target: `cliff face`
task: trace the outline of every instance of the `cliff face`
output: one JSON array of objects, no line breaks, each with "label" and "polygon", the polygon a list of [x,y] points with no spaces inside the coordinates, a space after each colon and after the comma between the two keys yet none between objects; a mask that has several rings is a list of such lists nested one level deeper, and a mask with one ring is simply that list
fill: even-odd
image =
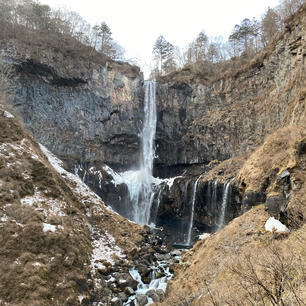
[{"label": "cliff face", "polygon": [[[279,179],[279,189],[286,189],[285,178],[279,178],[283,174],[276,168],[268,175],[269,171],[261,172],[262,178],[255,178],[260,184],[255,188],[255,184],[237,177],[249,155],[267,136],[283,127],[305,125],[306,61],[306,15],[304,7],[288,23],[283,35],[275,43],[256,57],[244,70],[209,84],[201,80],[188,81],[184,77],[184,71],[167,77],[159,84],[157,93],[158,113],[156,141],[158,157],[156,161],[157,173],[166,173],[165,169],[173,169],[174,174],[177,169],[195,164],[208,163],[214,160],[225,161],[222,163],[202,170],[196,175],[203,174],[197,189],[194,220],[196,226],[200,229],[203,225],[214,228],[218,225],[226,181],[232,180],[229,205],[225,212],[225,223],[253,206],[267,201],[278,210],[286,202],[284,192],[270,195],[271,183]],[[160,209],[160,215],[172,220],[179,219],[188,222],[192,204],[181,195],[186,188],[186,181],[175,180],[172,190],[163,195],[164,204]],[[193,196],[191,187],[189,199]],[[288,141],[292,136],[288,133]],[[280,142],[285,141],[285,135]]]},{"label": "cliff face", "polygon": [[72,168],[74,164],[101,161],[117,167],[128,167],[138,161],[139,141],[138,135],[141,130],[143,114],[143,80],[138,68],[122,63],[106,60],[101,63],[89,62],[83,57],[64,56],[58,52],[49,50],[38,56],[28,55],[16,41],[1,46],[4,53],[4,58],[11,66],[14,72],[14,83],[16,96],[12,104],[21,114],[26,124],[38,141],[45,145],[53,152],[64,159]]},{"label": "cliff face", "polygon": [[264,137],[280,127],[301,123],[305,118],[304,100],[305,94],[306,33],[305,28],[306,17],[304,10],[288,24],[282,37],[268,50],[263,51],[245,70],[227,77],[208,85],[200,84],[201,80],[191,83],[184,81],[183,74],[165,78],[164,83],[159,85],[157,94],[158,102],[157,151],[158,158],[157,163],[161,166],[181,164],[204,163],[215,159],[224,160],[246,152],[263,141]]},{"label": "cliff face", "polygon": [[[65,55],[53,50],[33,56],[15,41],[1,45],[6,62],[14,69],[15,97],[13,104],[20,112],[26,124],[33,133],[35,138],[64,160],[72,172],[77,164],[85,171],[78,174],[104,199],[123,215],[128,216],[129,205],[121,199],[127,197],[127,188],[123,186],[117,187],[110,183],[111,179],[103,169],[103,162],[117,170],[126,169],[138,163],[140,142],[139,137],[142,127],[144,94],[142,76],[137,68],[108,60],[100,62],[90,61],[80,56]],[[173,176],[191,165],[206,164],[214,160],[221,161],[246,154],[263,142],[264,138],[281,127],[303,124],[305,120],[306,73],[305,69],[306,47],[306,14],[302,9],[288,24],[282,37],[256,57],[247,68],[206,85],[202,80],[187,81],[179,74],[164,79],[157,85],[157,122],[155,171],[157,176]],[[222,178],[226,167],[208,175],[207,169],[174,182],[173,190],[167,190],[161,194],[163,201],[158,213],[160,220],[179,220],[188,224],[191,207],[190,199],[196,177],[203,172],[211,178],[199,183],[195,208],[195,220],[198,224],[213,227],[217,226],[226,181]],[[264,182],[260,189],[255,190],[247,189],[236,180],[232,183],[232,207],[228,208],[227,221],[256,203],[264,202],[269,181]],[[207,203],[213,197],[211,186],[219,176],[222,180],[216,191],[215,207]],[[234,172],[227,175],[227,180],[235,178],[245,159],[240,158]]]}]

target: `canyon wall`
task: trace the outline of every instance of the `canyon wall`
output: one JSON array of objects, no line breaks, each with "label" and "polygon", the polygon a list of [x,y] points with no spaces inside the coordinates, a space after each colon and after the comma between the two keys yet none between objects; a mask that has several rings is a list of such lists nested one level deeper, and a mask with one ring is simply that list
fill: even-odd
[{"label": "canyon wall", "polygon": [[66,56],[54,50],[47,50],[38,56],[33,56],[15,41],[1,44],[3,58],[13,71],[15,97],[12,103],[22,116],[24,121],[37,140],[63,159],[72,170],[74,164],[100,161],[116,167],[127,168],[138,162],[139,150],[139,140],[138,135],[142,128],[143,108],[143,78],[138,68],[124,63],[112,61],[108,59],[98,62],[88,60],[80,56]]},{"label": "canyon wall", "polygon": [[[187,224],[190,212],[190,201],[181,196],[187,181],[191,181],[187,194],[192,194],[192,183],[197,176],[212,169],[214,164],[206,169],[204,166],[215,160],[222,161],[247,154],[264,141],[265,137],[280,128],[290,125],[302,125],[305,121],[306,74],[305,69],[306,48],[305,11],[301,10],[288,23],[281,36],[252,60],[248,67],[221,77],[212,83],[195,77],[191,82],[185,74],[192,73],[185,70],[161,79],[157,85],[157,118],[155,175],[163,177],[178,175],[191,166],[199,167],[195,174],[187,171],[185,182],[178,181],[174,183],[173,190],[165,190],[158,214],[160,220],[177,220]],[[128,216],[127,203],[121,199],[127,197],[127,188],[123,186],[113,186],[112,179],[103,169],[104,163],[119,171],[138,165],[140,138],[143,122],[143,78],[138,68],[122,63],[109,60],[91,61],[79,55],[66,56],[55,50],[49,50],[35,56],[15,40],[0,44],[4,60],[12,68],[15,98],[12,103],[22,116],[24,121],[37,140],[64,160],[68,169],[73,172],[76,166],[84,171],[78,173],[106,202],[124,215]],[[223,170],[210,177],[210,184],[205,173],[199,185],[195,210],[195,223],[215,228],[219,220],[216,212],[220,211],[223,187],[219,186],[216,207],[211,207],[207,199],[208,187],[217,177],[221,177],[221,184],[225,183]],[[267,185],[256,191],[248,190],[234,180],[233,185],[233,198],[227,221],[255,203],[265,202]],[[227,176],[227,180],[235,178],[245,159],[241,158],[239,166]]]},{"label": "canyon wall", "polygon": [[301,124],[305,118],[305,108],[302,102],[305,96],[306,31],[305,26],[306,19],[305,12],[303,10],[288,23],[282,36],[272,45],[265,49],[250,62],[249,66],[239,72],[232,73],[212,83],[199,79],[194,79],[191,83],[185,75],[189,72],[182,71],[162,79],[157,92],[158,108],[157,135],[156,140],[158,158],[156,162],[161,168],[181,164],[206,163],[214,159],[223,160],[248,152],[263,141],[266,136],[282,126]]}]

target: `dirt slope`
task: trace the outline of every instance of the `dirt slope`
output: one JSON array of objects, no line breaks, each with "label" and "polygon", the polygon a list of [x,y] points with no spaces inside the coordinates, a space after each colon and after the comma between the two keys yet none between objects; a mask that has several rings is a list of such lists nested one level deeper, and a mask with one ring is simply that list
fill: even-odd
[{"label": "dirt slope", "polygon": [[[2,103],[0,107],[0,305],[12,306],[83,305],[97,301],[106,301],[106,295],[103,288],[103,282],[97,270],[110,266],[130,266],[130,251],[135,252],[135,244],[141,240],[141,231],[140,227],[127,221],[106,207],[100,198],[90,191],[78,178],[61,168],[61,162],[43,147],[40,147],[26,130],[18,118]],[[113,294],[108,292],[110,299]]]}]

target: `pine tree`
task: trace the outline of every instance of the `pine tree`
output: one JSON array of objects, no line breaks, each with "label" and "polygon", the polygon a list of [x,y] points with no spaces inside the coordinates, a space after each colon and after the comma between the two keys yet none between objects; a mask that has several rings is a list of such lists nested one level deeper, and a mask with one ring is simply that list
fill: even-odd
[{"label": "pine tree", "polygon": [[172,66],[174,59],[174,55],[175,47],[170,43],[161,35],[157,39],[153,47],[153,53],[158,62],[158,64],[159,70],[162,75],[163,71],[163,68],[165,68],[164,63],[167,62],[169,63],[166,66],[166,67],[171,65]]}]

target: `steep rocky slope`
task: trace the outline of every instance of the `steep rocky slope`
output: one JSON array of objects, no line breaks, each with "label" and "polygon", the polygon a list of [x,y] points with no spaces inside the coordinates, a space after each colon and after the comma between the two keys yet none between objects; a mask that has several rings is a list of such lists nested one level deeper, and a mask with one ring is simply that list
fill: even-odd
[{"label": "steep rocky slope", "polygon": [[41,305],[116,305],[129,297],[124,292],[127,285],[135,288],[137,284],[128,273],[129,268],[142,262],[145,257],[158,251],[160,247],[157,243],[154,248],[147,244],[150,238],[141,227],[126,220],[106,207],[100,198],[96,195],[79,179],[62,168],[62,163],[44,147],[36,142],[18,118],[8,106],[4,105],[1,97],[0,112],[0,280],[0,305]]},{"label": "steep rocky slope", "polygon": [[[266,137],[272,133],[288,126],[299,126],[305,124],[306,52],[306,9],[305,4],[288,22],[283,34],[276,39],[274,43],[257,55],[247,67],[235,72],[230,71],[218,80],[213,82],[192,76],[191,72],[183,71],[161,78],[157,93],[158,114],[156,142],[157,146],[156,173],[163,175],[176,175],[184,169],[198,165],[198,171],[194,172],[186,179],[194,182],[199,175],[203,176],[198,186],[194,217],[198,227],[208,226],[213,228],[218,225],[226,183],[231,180],[231,200],[225,216],[227,222],[256,204],[265,202],[266,198],[272,197],[270,201],[283,201],[284,195],[269,195],[269,186],[276,175],[280,175],[276,169],[274,175],[263,174],[264,180],[256,178],[261,188],[252,188],[249,182],[240,181],[236,178],[241,168],[256,146],[262,144]],[[191,198],[192,188],[186,188],[186,180],[175,180],[172,190],[164,195],[165,204],[161,208],[160,214],[174,220],[188,220],[192,205],[181,196],[185,189]],[[294,133],[290,132],[287,136],[290,140]]]},{"label": "steep rocky slope", "polygon": [[[255,58],[248,67],[238,72],[230,73],[213,82],[184,75],[185,71],[163,78],[157,86],[157,118],[155,175],[165,177],[181,174],[187,167],[201,165],[198,171],[190,171],[185,180],[176,180],[172,188],[163,195],[164,206],[159,206],[160,225],[167,219],[188,223],[191,206],[189,199],[192,194],[193,185],[199,174],[205,173],[206,183],[199,182],[195,219],[199,226],[215,228],[221,208],[225,178],[222,164],[217,175],[207,174],[218,162],[234,158],[237,171],[253,148],[262,143],[266,136],[281,127],[301,124],[305,119],[305,62],[306,54],[305,7],[289,20],[282,36]],[[138,69],[129,65],[108,60],[90,61],[77,54],[64,55],[54,48],[34,55],[30,47],[17,41],[1,42],[3,57],[13,70],[16,97],[13,102],[14,107],[20,112],[27,126],[38,140],[63,160],[67,169],[78,172],[81,178],[119,212],[127,216],[126,207],[127,189],[125,185],[115,186],[109,183],[109,177],[103,168],[104,163],[118,170],[127,169],[138,164],[143,114],[143,83],[142,76]],[[242,189],[233,181],[231,206],[226,217],[228,221],[253,204],[264,201],[266,196],[265,188],[257,192]],[[211,187],[218,176],[221,183],[217,187],[217,204],[213,207],[206,204]],[[227,176],[228,181],[236,176],[236,171]]]},{"label": "steep rocky slope", "polygon": [[[264,205],[259,205],[232,221],[226,226],[206,239],[197,243],[185,256],[182,265],[177,266],[175,277],[169,288],[167,298],[161,305],[198,305],[304,305],[306,301],[305,291],[306,287],[305,262],[306,256],[304,243],[306,232],[305,218],[306,210],[305,184],[306,180],[306,153],[305,149],[306,133],[305,125],[281,129],[267,138],[263,145],[256,149],[242,167],[237,176],[238,184],[247,191],[262,191],[262,185],[266,185],[268,197]],[[265,224],[270,214],[288,225],[291,232],[285,233],[269,232],[265,230]]]},{"label": "steep rocky slope", "polygon": [[212,160],[224,160],[244,153],[262,142],[266,136],[281,127],[302,123],[305,118],[304,101],[305,97],[306,23],[306,10],[304,6],[288,23],[282,35],[272,45],[265,49],[244,69],[221,76],[219,80],[212,82],[199,78],[191,78],[190,73],[183,71],[161,79],[157,94],[158,102],[157,147],[157,166],[161,167],[201,163],[206,163]]}]

